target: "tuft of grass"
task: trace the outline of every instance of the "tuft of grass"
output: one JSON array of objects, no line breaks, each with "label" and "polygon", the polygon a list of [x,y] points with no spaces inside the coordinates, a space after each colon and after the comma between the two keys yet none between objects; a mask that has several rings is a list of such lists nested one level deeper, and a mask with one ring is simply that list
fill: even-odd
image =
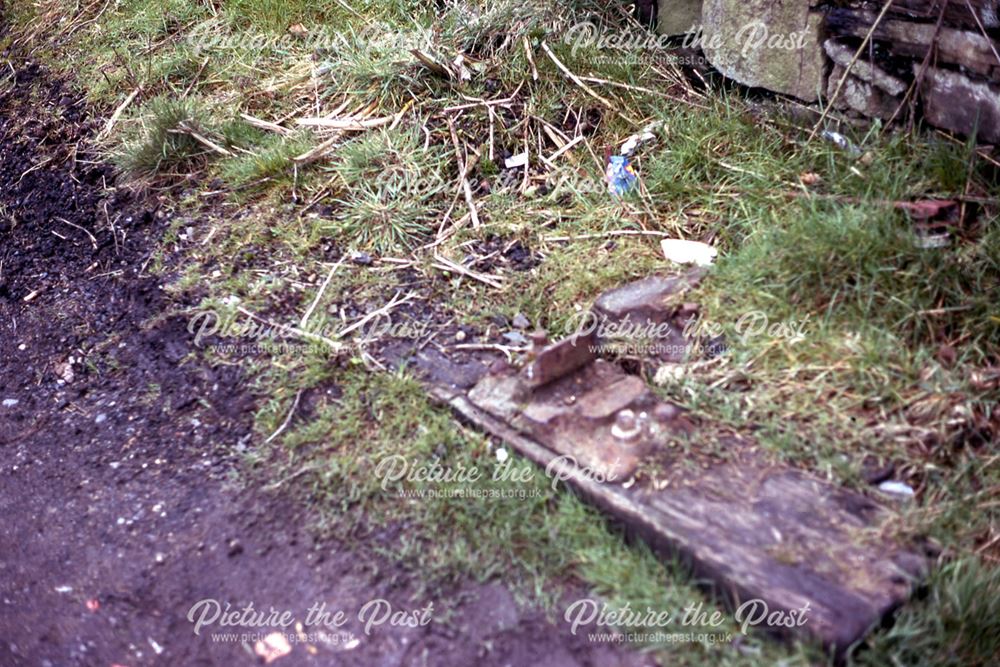
[{"label": "tuft of grass", "polygon": [[338,161],[332,170],[343,185],[337,202],[343,208],[335,221],[323,225],[351,244],[383,252],[411,248],[429,234],[435,221],[443,210],[442,201],[438,196],[447,187],[443,169],[448,162],[445,150],[432,145],[425,151],[416,132],[407,128],[372,132],[347,143],[341,148]]},{"label": "tuft of grass", "polygon": [[479,58],[505,56],[512,51],[519,52],[519,45],[512,35],[529,33],[543,21],[546,13],[544,7],[532,6],[516,0],[494,0],[486,2],[453,2],[440,20],[442,40],[458,51]]},{"label": "tuft of grass", "polygon": [[323,65],[330,79],[330,91],[338,94],[349,93],[367,101],[375,99],[400,103],[414,95],[426,94],[430,90],[447,86],[444,81],[437,79],[426,70],[417,66],[411,49],[433,50],[433,32],[411,25],[403,26],[393,22],[374,21],[359,29],[351,26],[336,34],[336,43],[324,51]]},{"label": "tuft of grass", "polygon": [[662,265],[658,252],[647,244],[626,239],[614,242],[604,241],[579,241],[553,247],[547,260],[534,271],[516,276],[516,286],[504,308],[511,317],[520,311],[555,336],[569,335],[578,321],[574,318],[580,310],[588,308],[603,291],[657,271]]},{"label": "tuft of grass", "polygon": [[296,23],[309,25],[327,20],[331,17],[341,17],[344,13],[344,5],[336,0],[229,0],[225,5],[225,12],[235,24],[243,28],[254,27],[277,33],[283,32]]},{"label": "tuft of grass", "polygon": [[213,121],[205,106],[196,98],[177,99],[167,96],[161,96],[151,100],[142,107],[141,114],[118,149],[115,158],[119,168],[136,176],[150,176],[158,174],[194,169],[206,160],[208,149],[188,133],[181,130],[182,126],[186,125],[200,132],[212,133]]}]

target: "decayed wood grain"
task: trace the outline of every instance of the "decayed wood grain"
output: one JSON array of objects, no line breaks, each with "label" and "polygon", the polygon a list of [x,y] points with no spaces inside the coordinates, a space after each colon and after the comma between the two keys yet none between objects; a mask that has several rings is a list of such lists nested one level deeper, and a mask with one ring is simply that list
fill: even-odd
[{"label": "decayed wood grain", "polygon": [[805,633],[838,655],[909,597],[912,582],[924,574],[926,558],[898,545],[892,537],[893,514],[864,496],[838,487],[786,467],[768,465],[749,451],[725,463],[663,471],[663,483],[647,474],[644,482],[629,484],[596,482],[594,476],[509,423],[518,401],[511,400],[494,414],[473,403],[463,391],[431,386],[430,392],[478,427],[506,441],[520,453],[567,482],[591,502],[633,530],[663,554],[684,559],[697,575],[710,582],[715,593],[734,609],[747,600],[761,599],[773,610],[795,611],[809,605],[802,628],[768,628],[776,633]]}]

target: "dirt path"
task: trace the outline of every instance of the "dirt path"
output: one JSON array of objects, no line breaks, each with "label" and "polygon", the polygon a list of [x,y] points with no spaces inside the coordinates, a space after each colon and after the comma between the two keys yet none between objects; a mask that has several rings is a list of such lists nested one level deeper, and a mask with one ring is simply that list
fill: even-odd
[{"label": "dirt path", "polygon": [[[254,665],[253,643],[223,633],[269,633],[272,629],[207,626],[197,636],[186,614],[201,599],[289,611],[299,620],[318,602],[347,613],[348,622],[325,640],[309,636],[276,664],[373,665],[598,665],[651,664],[648,659],[572,635],[532,611],[519,609],[505,587],[467,585],[435,600],[416,599],[414,583],[393,566],[358,557],[335,543],[314,543],[302,508],[282,498],[236,485],[238,467],[229,454],[235,444],[250,442],[254,403],[244,390],[238,367],[209,367],[195,358],[186,325],[162,290],[162,278],[145,270],[170,214],[113,188],[113,172],[92,154],[88,140],[98,128],[69,86],[53,80],[38,66],[28,65],[0,80],[0,519],[0,665]],[[396,609],[417,610],[435,603],[431,623],[416,627],[377,625],[367,634],[357,613],[366,603],[385,598]]]}]

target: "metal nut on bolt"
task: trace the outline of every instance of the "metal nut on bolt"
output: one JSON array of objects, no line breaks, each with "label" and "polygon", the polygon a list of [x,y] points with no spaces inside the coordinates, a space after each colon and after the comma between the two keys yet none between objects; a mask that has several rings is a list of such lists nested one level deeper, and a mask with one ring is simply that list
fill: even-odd
[{"label": "metal nut on bolt", "polygon": [[636,417],[635,413],[630,409],[623,409],[616,414],[615,421],[612,427],[611,432],[614,437],[621,440],[631,440],[638,436],[642,429],[642,425]]}]

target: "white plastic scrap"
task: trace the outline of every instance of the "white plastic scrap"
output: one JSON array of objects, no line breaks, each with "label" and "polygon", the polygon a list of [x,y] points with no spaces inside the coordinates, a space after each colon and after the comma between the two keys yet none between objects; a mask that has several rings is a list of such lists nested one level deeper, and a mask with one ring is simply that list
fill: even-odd
[{"label": "white plastic scrap", "polygon": [[471,80],[472,74],[466,66],[464,56],[460,54],[452,63],[452,67],[459,80],[463,82],[467,82]]},{"label": "white plastic scrap", "polygon": [[878,488],[885,493],[909,498],[914,496],[914,490],[908,485],[901,482],[889,480],[881,483]]},{"label": "white plastic scrap", "polygon": [[657,137],[655,131],[662,123],[655,122],[648,125],[639,133],[630,136],[620,148],[619,155],[628,156],[632,155],[640,145],[651,141],[655,141]]},{"label": "white plastic scrap", "polygon": [[949,233],[942,233],[944,234],[917,235],[915,242],[915,246],[921,249],[935,249],[948,247],[951,243]]},{"label": "white plastic scrap", "polygon": [[845,136],[837,132],[825,130],[820,134],[824,139],[832,143],[841,149],[846,151],[852,155],[860,155],[862,151]]},{"label": "white plastic scrap", "polygon": [[712,264],[718,253],[717,249],[702,242],[678,239],[662,239],[661,248],[667,260],[680,264],[694,264],[698,266],[708,266]]},{"label": "white plastic scrap", "polygon": [[508,169],[514,169],[524,167],[528,165],[528,152],[521,152],[523,153],[516,154],[505,160],[505,167]]},{"label": "white plastic scrap", "polygon": [[657,370],[654,377],[654,383],[658,386],[664,386],[678,382],[683,379],[685,372],[685,366],[681,364],[668,363],[660,366]]}]

